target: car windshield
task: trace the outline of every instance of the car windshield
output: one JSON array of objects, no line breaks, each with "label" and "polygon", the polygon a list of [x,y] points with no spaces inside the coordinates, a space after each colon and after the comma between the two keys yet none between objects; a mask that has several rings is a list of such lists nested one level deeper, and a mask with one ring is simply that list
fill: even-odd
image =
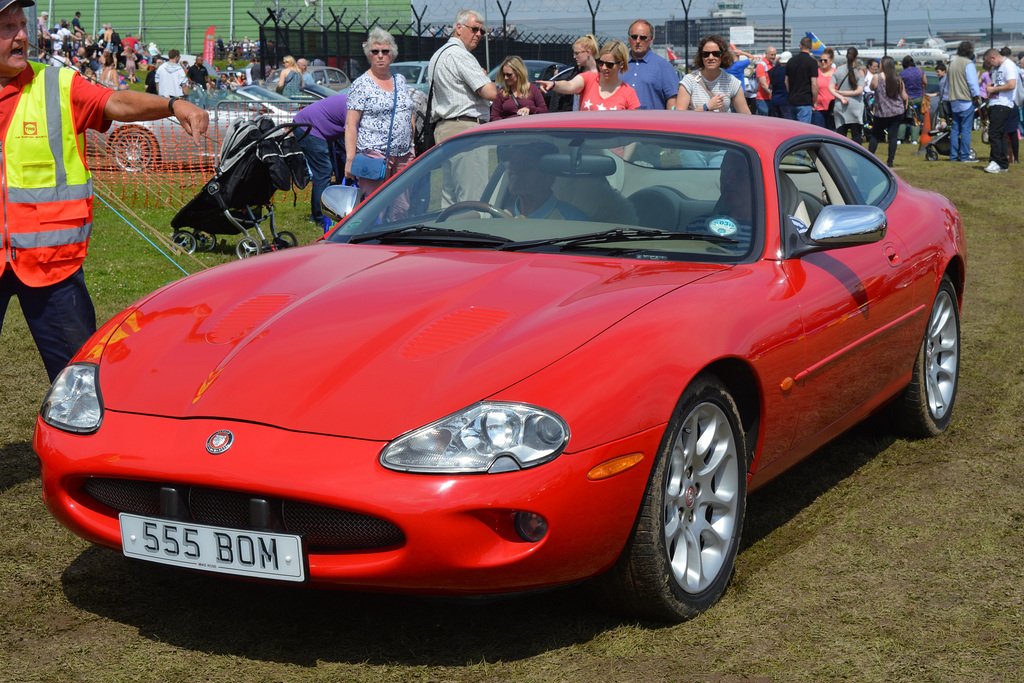
[{"label": "car windshield", "polygon": [[338,242],[431,245],[462,248],[616,255],[628,258],[738,262],[756,256],[764,235],[764,191],[756,155],[752,149],[721,140],[683,135],[591,130],[523,131],[502,130],[461,136],[433,149],[356,209],[329,239]]},{"label": "car windshield", "polygon": [[419,82],[420,78],[420,74],[423,69],[422,65],[410,64],[391,64],[390,71],[401,75],[406,79],[409,84],[414,84]]}]

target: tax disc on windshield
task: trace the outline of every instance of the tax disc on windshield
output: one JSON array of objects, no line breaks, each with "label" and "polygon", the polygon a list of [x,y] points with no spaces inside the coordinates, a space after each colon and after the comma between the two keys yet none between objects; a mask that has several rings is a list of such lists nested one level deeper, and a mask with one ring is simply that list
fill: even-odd
[{"label": "tax disc on windshield", "polygon": [[727,216],[712,216],[707,221],[707,226],[708,230],[717,235],[725,237],[730,237],[736,234],[739,228],[736,222],[731,218]]}]

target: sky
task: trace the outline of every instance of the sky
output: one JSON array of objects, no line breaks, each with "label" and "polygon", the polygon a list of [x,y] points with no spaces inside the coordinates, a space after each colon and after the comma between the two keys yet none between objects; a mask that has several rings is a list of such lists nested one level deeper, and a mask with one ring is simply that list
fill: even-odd
[{"label": "sky", "polygon": [[[433,0],[427,4],[428,15],[443,22],[464,6],[473,7],[485,13],[488,24],[501,26],[501,7],[508,12],[508,23],[532,32],[581,34],[591,32],[591,15],[587,0],[490,0],[473,3],[462,0]],[[787,0],[786,25],[793,28],[794,42],[807,31],[812,31],[827,43],[839,45],[861,44],[869,37],[882,41],[884,29],[882,2],[854,3],[831,0]],[[951,9],[968,5],[960,0],[889,0],[889,41],[894,44],[900,37],[923,38],[928,35],[929,15],[933,34],[943,30],[966,30],[979,32],[989,27],[989,1],[970,3],[970,10]],[[684,16],[681,0],[644,0],[639,14],[635,8],[639,4],[614,0],[590,0],[590,7],[597,7],[597,31],[606,36],[624,35],[630,21],[641,15],[657,26],[673,18],[681,20]],[[996,4],[996,27],[1011,30],[1019,34],[1024,28],[1024,0],[993,0]],[[742,4],[748,17],[758,25],[782,25],[782,16],[779,0],[748,0]],[[690,19],[706,16],[714,0],[691,0]],[[1017,42],[1024,46],[1024,37],[1018,37]]]}]

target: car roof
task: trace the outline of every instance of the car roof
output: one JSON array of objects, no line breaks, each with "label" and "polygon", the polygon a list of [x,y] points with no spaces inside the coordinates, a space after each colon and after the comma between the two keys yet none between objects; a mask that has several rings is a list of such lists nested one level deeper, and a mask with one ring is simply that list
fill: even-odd
[{"label": "car roof", "polygon": [[626,111],[549,113],[541,117],[514,117],[480,126],[477,130],[521,128],[602,129],[681,133],[714,137],[741,143],[763,152],[772,152],[791,139],[811,135],[818,137],[827,136],[842,140],[842,136],[820,128],[810,128],[804,123],[777,118],[741,115],[709,116],[702,112],[632,110]]}]

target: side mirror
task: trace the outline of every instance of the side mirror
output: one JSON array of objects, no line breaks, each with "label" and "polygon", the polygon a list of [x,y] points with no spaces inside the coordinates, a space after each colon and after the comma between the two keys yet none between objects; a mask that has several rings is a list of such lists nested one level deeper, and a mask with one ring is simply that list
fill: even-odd
[{"label": "side mirror", "polygon": [[830,205],[822,208],[814,222],[809,229],[800,231],[793,223],[787,229],[791,232],[787,241],[789,247],[787,256],[791,258],[813,252],[858,245],[875,243],[884,239],[887,229],[887,217],[882,210],[874,206],[852,205]]},{"label": "side mirror", "polygon": [[325,189],[321,197],[322,209],[323,213],[336,221],[340,220],[348,215],[362,199],[364,194],[361,189],[353,185],[333,185]]}]

